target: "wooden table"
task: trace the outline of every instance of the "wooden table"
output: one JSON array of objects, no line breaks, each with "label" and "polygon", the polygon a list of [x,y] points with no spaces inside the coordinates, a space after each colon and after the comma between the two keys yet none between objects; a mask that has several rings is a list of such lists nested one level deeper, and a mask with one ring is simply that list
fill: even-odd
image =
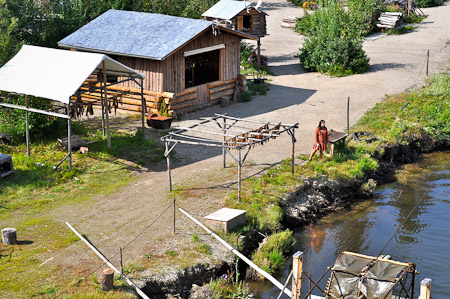
[{"label": "wooden table", "polygon": [[348,133],[333,131],[335,130],[330,130],[328,134],[328,141],[330,144],[330,153],[332,158],[334,155],[334,146],[339,142],[344,142],[346,138],[348,135]]}]

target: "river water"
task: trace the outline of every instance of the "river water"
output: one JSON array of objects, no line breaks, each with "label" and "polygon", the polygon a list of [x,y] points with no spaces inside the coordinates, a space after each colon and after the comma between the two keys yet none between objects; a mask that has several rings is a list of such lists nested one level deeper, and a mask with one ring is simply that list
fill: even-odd
[{"label": "river water", "polygon": [[[432,278],[432,296],[436,299],[450,297],[450,152],[440,152],[423,156],[417,163],[406,165],[396,174],[397,182],[380,186],[375,193],[374,198],[357,203],[350,209],[342,210],[324,217],[316,224],[300,228],[294,233],[297,241],[296,250],[304,251],[304,271],[311,273],[313,280],[317,280],[335,260],[342,250],[346,250],[374,256],[378,255],[399,225],[422,198],[423,200],[406,221],[382,253],[391,255],[393,260],[415,263],[420,273],[416,278],[415,299],[418,295],[420,281],[424,278]],[[280,291],[266,281],[251,283],[250,287],[256,298],[277,298]],[[291,269],[291,262],[276,276],[283,284]],[[329,274],[320,285],[324,288]],[[302,285],[303,291],[309,287],[306,283]],[[312,294],[321,295],[320,291]]]}]

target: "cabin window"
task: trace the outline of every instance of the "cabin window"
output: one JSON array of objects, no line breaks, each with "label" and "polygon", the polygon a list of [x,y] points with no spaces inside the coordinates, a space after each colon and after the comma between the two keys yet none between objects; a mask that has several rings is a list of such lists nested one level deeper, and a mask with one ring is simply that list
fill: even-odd
[{"label": "cabin window", "polygon": [[244,15],[243,20],[243,30],[246,31],[251,31],[251,15]]},{"label": "cabin window", "polygon": [[189,88],[211,82],[220,80],[220,71],[219,64],[220,50],[215,50],[213,51],[206,52],[199,54],[185,57],[185,88]]}]

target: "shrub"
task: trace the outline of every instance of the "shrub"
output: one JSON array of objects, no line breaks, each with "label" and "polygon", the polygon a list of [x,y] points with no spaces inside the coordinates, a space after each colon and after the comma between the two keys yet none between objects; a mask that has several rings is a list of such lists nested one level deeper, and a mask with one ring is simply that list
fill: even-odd
[{"label": "shrub", "polygon": [[417,0],[415,1],[417,6],[420,7],[424,8],[425,7],[431,7],[443,5],[444,1],[442,0]]},{"label": "shrub", "polygon": [[[1,107],[0,110],[0,132],[8,133],[12,135],[14,143],[23,142],[26,134],[26,113],[22,110],[6,108]],[[29,115],[29,121],[30,133],[34,140],[43,138],[50,139],[57,136],[62,131],[66,132],[66,122],[53,119],[45,115],[31,112]],[[24,97],[15,97],[12,101],[13,104],[25,106],[25,101]],[[36,104],[36,99],[30,97],[30,107],[42,109],[42,105]],[[50,100],[39,99],[39,102],[48,108],[51,104]],[[3,94],[0,95],[6,95],[4,92]]]},{"label": "shrub", "polygon": [[352,14],[345,12],[341,5],[333,0],[330,0],[326,6],[321,5],[319,9],[312,14],[306,22],[309,23],[309,29],[305,30],[303,25],[301,28],[307,32],[307,37],[298,55],[300,62],[305,69],[309,71],[317,71],[323,73],[327,73],[334,76],[343,76],[365,72],[368,68],[369,64],[369,60],[362,48],[363,38],[362,32],[365,32],[366,25],[356,24],[352,19]]},{"label": "shrub", "polygon": [[292,231],[286,230],[269,236],[264,244],[262,244],[254,254],[252,259],[254,263],[255,263],[268,273],[273,273],[283,265],[285,260],[284,255],[285,254],[291,251],[295,243],[295,241],[292,235]]}]

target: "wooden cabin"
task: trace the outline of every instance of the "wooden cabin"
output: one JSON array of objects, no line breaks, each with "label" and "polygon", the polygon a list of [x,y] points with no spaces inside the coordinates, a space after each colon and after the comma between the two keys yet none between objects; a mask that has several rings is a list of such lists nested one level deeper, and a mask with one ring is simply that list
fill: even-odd
[{"label": "wooden cabin", "polygon": [[[216,104],[220,101],[223,96],[231,96],[235,94],[237,78],[240,73],[240,40],[245,39],[258,39],[252,35],[215,24],[211,21],[185,18],[149,13],[114,10],[109,10],[59,42],[58,46],[74,50],[94,52],[107,54],[116,60],[131,68],[144,74],[146,78],[143,83],[147,101],[147,107],[151,107],[150,112],[158,112],[163,100],[169,111],[174,111],[182,113]],[[136,82],[124,82],[120,90],[116,90],[121,97],[120,91],[127,90],[132,92],[138,90],[139,86]],[[123,103],[132,103],[132,99],[121,101],[119,97],[119,108],[128,106]],[[108,81],[121,81],[121,77],[107,77]],[[136,106],[134,111],[140,111],[140,107]]]},{"label": "wooden cabin", "polygon": [[221,0],[204,13],[202,15],[205,20],[214,21],[229,28],[250,34],[259,37],[263,37],[267,34],[266,25],[266,13],[262,11],[256,6],[254,6],[251,2],[234,0]]}]

